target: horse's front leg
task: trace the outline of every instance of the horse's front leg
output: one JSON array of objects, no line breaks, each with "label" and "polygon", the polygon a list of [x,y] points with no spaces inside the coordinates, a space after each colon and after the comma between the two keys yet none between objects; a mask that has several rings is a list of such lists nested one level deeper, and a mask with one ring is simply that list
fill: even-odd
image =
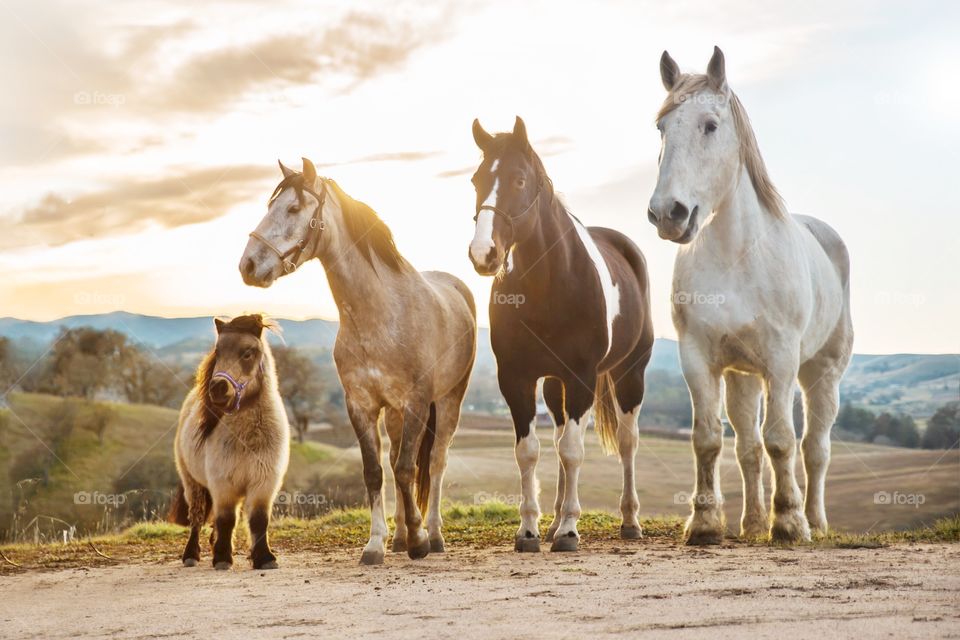
[{"label": "horse's front leg", "polygon": [[214,507],[215,519],[214,528],[213,565],[216,570],[227,570],[231,568],[233,563],[233,534],[237,519],[237,513],[240,497],[219,495],[214,497]]},{"label": "horse's front leg", "polygon": [[251,546],[250,557],[254,569],[277,569],[279,565],[269,545],[268,538],[268,529],[272,504],[272,496],[256,496],[248,499],[246,507],[248,514],[248,523],[251,539]]},{"label": "horse's front leg", "polygon": [[536,433],[536,378],[517,376],[505,367],[500,369],[499,384],[503,396],[511,412],[516,436],[515,455],[521,481],[520,526],[515,538],[515,552],[538,552],[540,547],[539,522],[540,515],[539,498],[539,487],[536,474],[536,469],[539,458],[540,445]]},{"label": "horse's front leg", "polygon": [[772,513],[770,533],[772,540],[785,542],[810,541],[810,528],[802,509],[801,493],[795,475],[797,440],[793,423],[794,378],[797,370],[794,360],[787,359],[787,364],[770,370],[764,377],[766,392],[765,412],[761,430],[765,448],[771,463],[774,481],[772,501]]},{"label": "horse's front leg", "polygon": [[722,448],[723,427],[720,418],[720,372],[714,371],[698,349],[686,343],[681,338],[680,353],[684,377],[689,388],[693,407],[693,426],[692,441],[695,458],[695,486],[692,498],[692,513],[685,526],[685,538],[688,545],[721,544],[724,534],[725,524],[722,506],[723,502],[719,480],[719,458]]},{"label": "horse's front leg", "polygon": [[421,559],[430,553],[430,545],[428,535],[423,526],[423,518],[414,495],[414,489],[417,472],[417,460],[421,443],[427,427],[430,399],[419,394],[412,394],[406,400],[403,412],[403,430],[400,449],[394,468],[394,474],[400,490],[407,533],[407,554],[412,559]]},{"label": "horse's front leg", "polygon": [[561,509],[561,520],[553,539],[550,551],[577,551],[579,542],[579,535],[577,525],[581,512],[578,491],[579,472],[584,458],[584,438],[587,414],[594,401],[595,374],[564,380],[566,421],[562,433],[557,441],[558,453],[564,471],[564,494]]},{"label": "horse's front leg", "polygon": [[385,516],[383,494],[383,471],[381,463],[380,435],[377,423],[381,406],[371,400],[348,395],[346,399],[348,413],[360,447],[365,485],[371,510],[371,519],[370,538],[361,555],[361,564],[370,565],[383,563],[385,552],[385,542],[388,532]]}]

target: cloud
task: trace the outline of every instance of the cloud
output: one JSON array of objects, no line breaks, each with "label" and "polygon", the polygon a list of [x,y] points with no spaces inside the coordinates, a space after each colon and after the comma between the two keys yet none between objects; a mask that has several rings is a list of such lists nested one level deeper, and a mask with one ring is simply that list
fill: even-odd
[{"label": "cloud", "polygon": [[115,182],[100,190],[68,198],[56,193],[48,193],[38,202],[14,216],[17,222],[8,226],[9,232],[0,239],[0,250],[36,244],[56,246],[77,240],[132,233],[152,225],[168,228],[208,221],[225,214],[231,207],[260,195],[267,196],[265,183],[277,172],[273,166],[240,165],[184,171],[153,180],[128,180]]}]

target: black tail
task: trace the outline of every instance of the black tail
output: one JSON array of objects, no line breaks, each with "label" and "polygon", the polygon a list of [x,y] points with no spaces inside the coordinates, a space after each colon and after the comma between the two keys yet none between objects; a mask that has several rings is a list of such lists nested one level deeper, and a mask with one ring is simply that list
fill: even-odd
[{"label": "black tail", "polygon": [[430,490],[430,462],[432,450],[436,434],[436,403],[430,403],[429,414],[425,432],[421,441],[417,459],[417,468],[416,497],[419,510],[424,519],[427,513]]}]

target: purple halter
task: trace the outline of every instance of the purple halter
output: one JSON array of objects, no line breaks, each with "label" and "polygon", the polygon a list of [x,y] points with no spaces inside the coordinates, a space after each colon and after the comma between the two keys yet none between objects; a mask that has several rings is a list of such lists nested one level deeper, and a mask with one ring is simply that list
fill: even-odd
[{"label": "purple halter", "polygon": [[[227,381],[233,388],[236,395],[236,399],[232,411],[226,411],[225,414],[230,415],[234,414],[239,410],[242,399],[243,392],[249,382],[240,382],[233,378],[231,375],[224,371],[216,371],[211,378],[212,379],[222,378]],[[263,360],[261,359],[259,366],[260,372],[262,373],[264,369]]]}]

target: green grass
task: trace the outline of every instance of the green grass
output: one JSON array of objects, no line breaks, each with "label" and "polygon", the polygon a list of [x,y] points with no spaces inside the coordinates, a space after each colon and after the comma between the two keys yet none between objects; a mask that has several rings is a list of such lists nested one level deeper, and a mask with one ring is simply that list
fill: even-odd
[{"label": "green grass", "polygon": [[[49,570],[74,567],[107,566],[118,562],[167,563],[178,560],[187,535],[187,528],[163,522],[148,522],[135,525],[118,534],[99,536],[65,544],[14,544],[0,547],[0,551],[10,562],[20,564],[19,569],[0,559],[0,574],[30,570]],[[368,509],[356,508],[335,511],[316,519],[278,518],[271,525],[271,541],[279,555],[301,552],[328,552],[336,550],[359,550],[368,539],[370,518]],[[520,518],[517,507],[496,502],[480,505],[451,504],[444,511],[444,535],[450,548],[492,548],[511,549]],[[929,526],[910,531],[857,535],[832,534],[803,545],[818,548],[876,548],[905,543],[960,543],[960,515],[938,520]],[[606,512],[586,511],[577,525],[588,549],[591,544],[618,542],[619,517]],[[681,546],[683,521],[678,517],[642,518],[645,540]],[[247,532],[241,527],[237,531],[236,547],[239,564],[247,549]],[[546,516],[541,522],[542,535],[550,519]],[[201,536],[207,556],[206,541],[209,529]],[[760,545],[768,544],[761,541],[743,544]],[[728,540],[724,546],[741,544]]]}]

